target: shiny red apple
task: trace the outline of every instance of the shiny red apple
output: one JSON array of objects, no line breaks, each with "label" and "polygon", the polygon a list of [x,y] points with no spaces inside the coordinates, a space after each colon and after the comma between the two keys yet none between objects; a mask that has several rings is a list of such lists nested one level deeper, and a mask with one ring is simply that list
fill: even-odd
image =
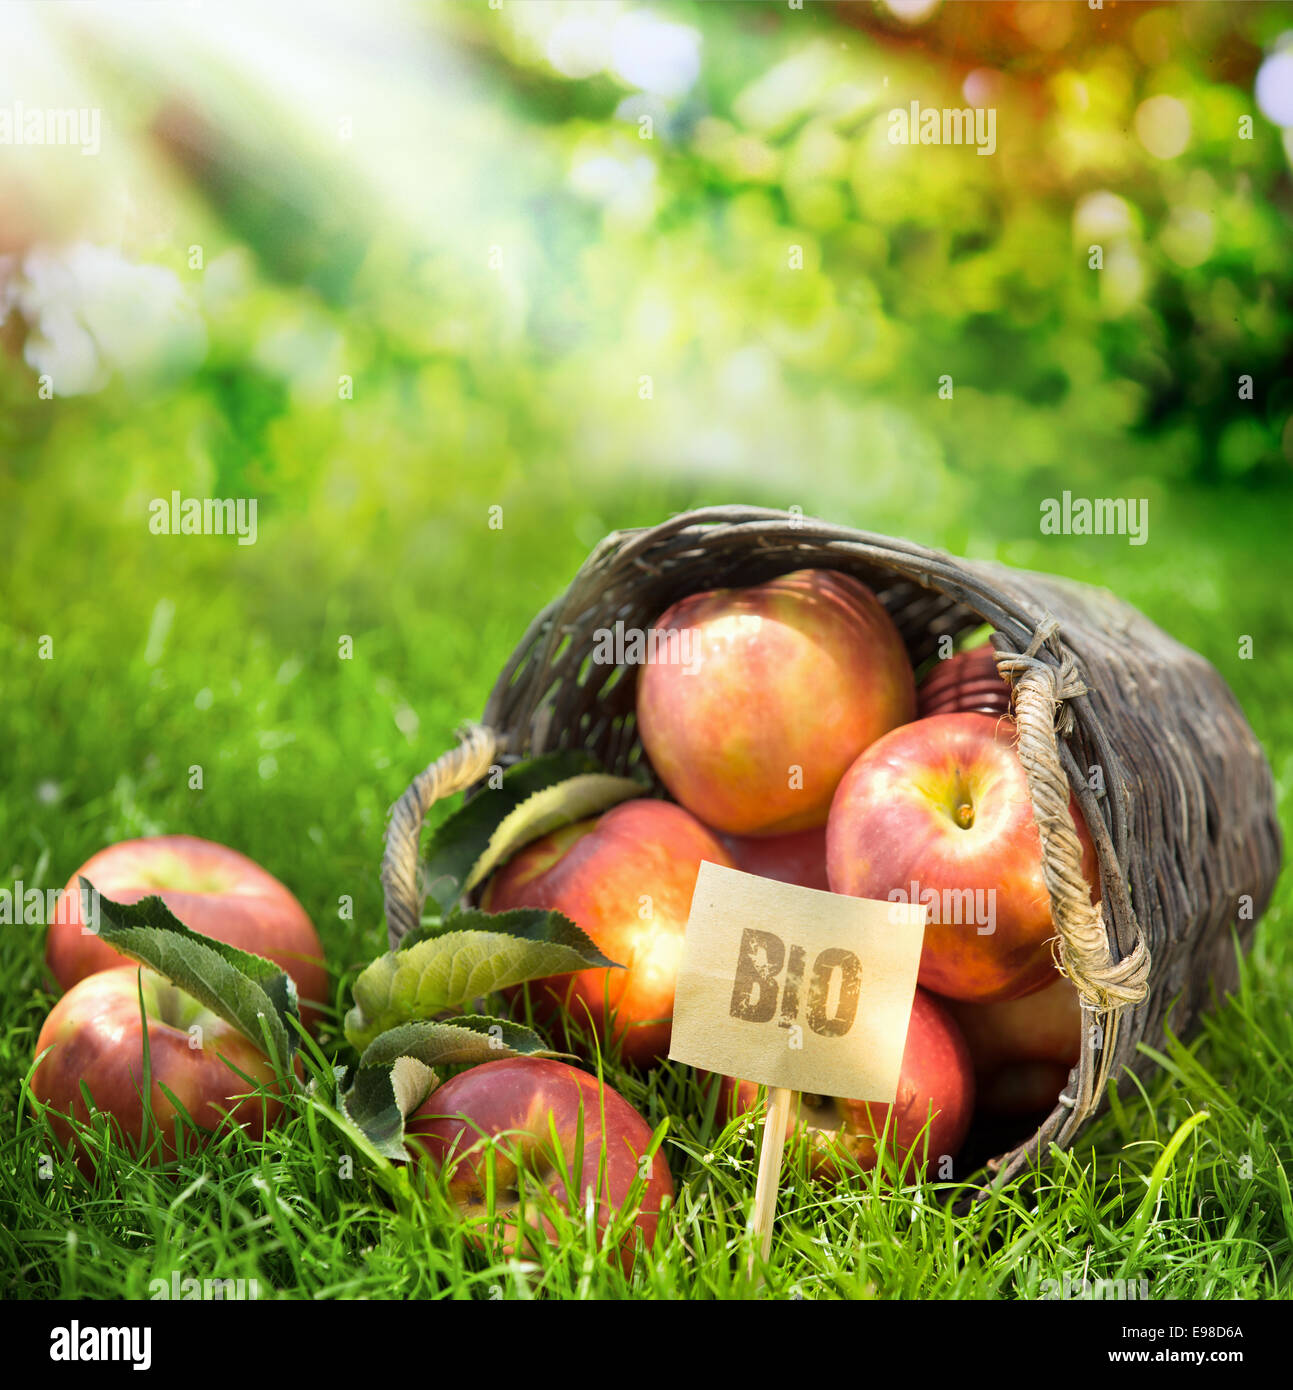
[{"label": "shiny red apple", "polygon": [[[560,911],[573,920],[620,969],[593,969],[531,982],[528,987],[536,1016],[541,1022],[572,1020],[576,1028],[562,1030],[568,1046],[576,1047],[580,1028],[591,1028],[603,1039],[618,1038],[625,1058],[643,1066],[667,1056],[676,983],[683,952],[684,934],[701,861],[732,867],[731,860],[717,839],[686,810],[661,800],[638,800],[621,804],[601,816],[565,827],[526,846],[491,878],[480,903],[490,913],[526,906]],[[506,992],[514,1002],[520,989]]]},{"label": "shiny red apple", "polygon": [[[929,909],[919,976],[920,985],[946,997],[983,1002],[1020,997],[1045,986],[1055,975],[1050,943],[1055,934],[1042,868],[1040,838],[1033,815],[1024,770],[1016,752],[1014,722],[978,713],[935,715],[895,730],[870,747],[845,774],[834,797],[827,832],[827,870],[833,891],[883,901],[924,902]],[[1083,854],[1082,869],[1097,902],[1099,878],[1095,852],[1077,804],[1069,800]]]},{"label": "shiny red apple", "polygon": [[523,1254],[538,1237],[553,1239],[554,1225],[530,1196],[521,1226],[521,1169],[543,1186],[568,1213],[583,1210],[591,1193],[599,1236],[631,1199],[638,1207],[618,1249],[626,1270],[632,1264],[637,1232],[650,1247],[666,1203],[675,1193],[667,1164],[659,1150],[647,1161],[653,1129],[617,1092],[575,1067],[551,1059],[513,1058],[489,1062],[460,1073],[433,1092],[408,1119],[405,1137],[439,1170],[448,1170],[448,1189],[464,1217],[487,1215],[491,1165],[495,1213],[504,1216],[504,1245],[507,1255]]},{"label": "shiny red apple", "polygon": [[159,895],[173,914],[192,930],[272,960],[294,979],[300,997],[302,1021],[310,1027],[328,999],[328,980],[320,938],[300,903],[281,882],[239,851],[185,834],[124,841],[99,851],[71,876],[47,935],[46,960],[56,980],[66,990],[93,973],[121,965],[127,958],[98,937],[83,920],[79,880],[83,875],[103,897],[127,905],[149,895]]},{"label": "shiny red apple", "polygon": [[675,635],[641,670],[636,705],[640,737],[651,764],[675,799],[709,826],[734,835],[777,834],[824,825],[835,785],[856,756],[882,734],[914,717],[914,677],[900,634],[873,592],[849,575],[827,570],[800,570],[749,588],[716,590],[685,597],[659,617],[653,631]]},{"label": "shiny red apple", "polygon": [[[238,1123],[255,1139],[281,1110],[281,1100],[256,1092],[275,1083],[274,1068],[260,1050],[228,1023],[154,972],[130,964],[92,974],[72,986],[49,1013],[36,1042],[37,1055],[53,1047],[36,1068],[31,1085],[33,1097],[51,1110],[49,1121],[59,1142],[76,1154],[78,1165],[89,1174],[95,1163],[64,1115],[85,1122],[90,1117],[80,1089],[84,1082],[98,1111],[105,1113],[128,1152],[138,1153],[145,1136],[144,1074],[146,1036],[150,1079],[148,1095],[162,1157],[172,1159],[177,1152],[176,1128],[181,1106],[201,1131],[216,1131],[226,1123]],[[139,1009],[141,986],[147,1022]]]},{"label": "shiny red apple", "polygon": [[990,645],[983,645],[956,654],[932,667],[917,688],[917,711],[921,718],[941,713],[976,712],[997,715],[1009,714],[1012,687],[997,671],[994,650]]}]

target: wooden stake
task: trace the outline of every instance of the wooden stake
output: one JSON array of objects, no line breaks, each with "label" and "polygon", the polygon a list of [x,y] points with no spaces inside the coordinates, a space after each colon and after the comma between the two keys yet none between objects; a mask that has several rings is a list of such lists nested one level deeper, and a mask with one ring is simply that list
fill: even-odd
[{"label": "wooden stake", "polygon": [[[792,1095],[789,1088],[773,1087],[769,1089],[761,1144],[751,1231],[759,1237],[759,1260],[766,1263],[770,1252],[772,1231]],[[752,1277],[756,1270],[756,1256],[752,1251],[749,1263],[749,1272]]]}]

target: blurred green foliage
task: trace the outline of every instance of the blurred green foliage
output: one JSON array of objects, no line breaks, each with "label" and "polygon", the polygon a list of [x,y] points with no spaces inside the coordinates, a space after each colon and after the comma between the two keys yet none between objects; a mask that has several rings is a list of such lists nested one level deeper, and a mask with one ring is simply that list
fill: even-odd
[{"label": "blurred green foliage", "polygon": [[[373,538],[390,515],[444,516],[458,505],[616,494],[630,473],[928,534],[954,517],[990,516],[1003,495],[1031,510],[1054,488],[1234,480],[1283,488],[1293,454],[1293,271],[1288,140],[1256,107],[1252,83],[1291,17],[1283,4],[944,5],[921,25],[902,25],[877,5],[536,3],[490,8],[449,0],[413,11],[414,70],[383,51],[363,56],[391,109],[358,106],[345,142],[319,138],[320,113],[242,75],[239,103],[139,75],[127,51],[97,55],[106,91],[132,86],[132,125],[148,161],[127,180],[161,226],[125,253],[171,267],[194,300],[209,338],[205,363],[181,386],[143,396],[123,378],[87,401],[42,402],[17,362],[0,387],[7,470],[134,499],[167,490],[259,494],[267,507],[342,509],[356,538]],[[967,106],[967,93],[996,110],[997,151],[889,143],[890,109]],[[1145,101],[1175,101],[1189,128],[1183,152],[1159,158]],[[660,58],[642,69],[616,49],[616,24],[645,14],[666,36],[630,35]]]}]

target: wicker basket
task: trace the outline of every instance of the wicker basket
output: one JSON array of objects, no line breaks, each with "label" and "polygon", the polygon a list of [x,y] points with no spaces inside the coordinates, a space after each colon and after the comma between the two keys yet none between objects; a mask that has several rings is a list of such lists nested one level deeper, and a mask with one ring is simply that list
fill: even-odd
[{"label": "wicker basket", "polygon": [[[649,627],[675,600],[703,589],[757,583],[794,568],[827,567],[851,573],[873,588],[900,629],[914,665],[934,654],[939,638],[991,623],[999,668],[1011,680],[1020,747],[1041,836],[1061,966],[1078,988],[1099,1042],[1086,1048],[1055,1108],[1031,1138],[987,1165],[999,1182],[1073,1139],[1103,1101],[1106,1079],[1153,1065],[1136,1044],[1160,1042],[1165,1023],[1185,1033],[1210,996],[1233,987],[1237,977],[1232,926],[1245,949],[1273,891],[1282,852],[1270,768],[1236,701],[1215,669],[1106,590],[984,562],[959,559],[906,542],[771,510],[731,506],[689,512],[653,528],[612,534],[597,547],[564,593],[538,615],[505,665],[480,724],[464,730],[461,744],[422,772],[392,810],[382,874],[391,945],[419,920],[424,894],[419,875],[419,841],[424,816],[435,800],[474,786],[490,767],[558,748],[583,747],[621,773],[644,761],[634,719],[635,671],[589,661],[597,628]],[[1067,801],[1072,786],[1096,846],[1102,885],[1102,907],[1091,908]]]}]

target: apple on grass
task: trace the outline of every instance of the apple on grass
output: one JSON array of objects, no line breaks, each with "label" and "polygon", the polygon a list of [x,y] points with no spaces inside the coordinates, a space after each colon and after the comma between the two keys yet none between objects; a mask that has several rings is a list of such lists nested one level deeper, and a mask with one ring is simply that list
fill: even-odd
[{"label": "apple on grass", "polygon": [[650,1247],[666,1202],[675,1193],[669,1169],[659,1150],[645,1163],[653,1139],[650,1125],[626,1100],[595,1077],[557,1060],[513,1057],[486,1063],[458,1074],[436,1090],[408,1117],[405,1138],[439,1171],[446,1170],[448,1190],[463,1217],[485,1217],[492,1211],[503,1219],[503,1241],[507,1255],[526,1254],[540,1236],[551,1241],[557,1232],[537,1193],[521,1194],[526,1178],[542,1187],[566,1213],[584,1211],[591,1193],[598,1235],[635,1198],[637,1207],[618,1247],[626,1272],[632,1263],[636,1230]]},{"label": "apple on grass", "polygon": [[[241,1125],[252,1138],[259,1138],[281,1110],[281,1101],[273,1095],[257,1095],[257,1088],[274,1086],[275,1072],[271,1061],[233,1026],[155,972],[130,964],[92,974],[73,985],[51,1010],[37,1039],[36,1056],[51,1048],[36,1068],[30,1087],[36,1100],[50,1109],[49,1121],[59,1143],[75,1154],[82,1171],[92,1175],[95,1161],[65,1116],[87,1123],[89,1114],[81,1089],[84,1082],[97,1110],[111,1117],[112,1126],[128,1151],[138,1154],[145,1139],[145,1042],[150,1083],[146,1097],[163,1159],[176,1157],[176,1128],[183,1111],[201,1131],[216,1131],[229,1122]],[[148,1022],[140,1013],[140,990]]]},{"label": "apple on grass", "polygon": [[898,630],[870,589],[850,576],[829,570],[800,570],[749,588],[716,590],[685,597],[659,617],[654,629],[677,634],[676,652],[666,647],[666,656],[689,653],[693,660],[652,659],[640,671],[636,708],[640,736],[651,765],[675,799],[710,827],[736,835],[779,834],[824,825],[835,785],[853,760],[878,737],[915,716],[914,675]]},{"label": "apple on grass", "polygon": [[[668,1054],[675,989],[692,897],[702,859],[730,868],[731,860],[717,839],[689,813],[674,804],[656,800],[627,801],[598,817],[567,826],[527,845],[491,877],[480,903],[490,913],[525,907],[557,910],[572,919],[606,956],[624,969],[592,969],[530,982],[528,989],[537,1021],[559,1025],[567,1046],[573,1049],[583,1028],[591,1029],[603,1040],[618,1038],[624,1059],[646,1066]],[[523,985],[504,992],[514,1004],[521,998]]]},{"label": "apple on grass", "polygon": [[271,960],[291,976],[297,986],[303,1024],[312,1026],[328,999],[328,979],[321,942],[303,907],[284,885],[248,857],[222,845],[184,834],[123,841],[95,853],[70,879],[48,933],[45,959],[60,987],[65,990],[95,972],[120,966],[127,958],[99,938],[83,919],[79,880],[83,875],[104,898],[127,905],[150,895],[159,895],[173,914],[191,930]]},{"label": "apple on grass", "polygon": [[[810,1171],[815,1178],[838,1182],[846,1170],[838,1158],[842,1148],[863,1171],[873,1168],[878,1160],[878,1147],[887,1130],[888,1150],[901,1167],[909,1157],[918,1173],[932,1166],[938,1176],[942,1159],[956,1156],[966,1136],[974,1111],[975,1089],[972,1059],[956,1024],[944,1005],[919,987],[915,991],[894,1104],[801,1094],[795,1097],[787,1127],[788,1138],[799,1129],[811,1143]],[[751,1081],[724,1077],[719,1086],[719,1115],[724,1119],[755,1109],[760,1088]]]},{"label": "apple on grass", "polygon": [[1083,1023],[1080,997],[1071,982],[1057,974],[1052,983],[1022,998],[986,1004],[949,1000],[946,1006],[961,1028],[974,1063],[980,1110],[997,1115],[1025,1115],[1052,1108],[1080,1055]]},{"label": "apple on grass", "polygon": [[[1050,943],[1055,933],[1042,867],[1041,846],[1012,720],[974,713],[934,715],[897,729],[872,745],[848,770],[835,793],[827,830],[827,872],[834,892],[880,900],[925,902],[929,909],[918,983],[941,996],[982,1003],[1017,998],[1044,987],[1055,975]],[[1082,849],[1082,869],[1096,903],[1100,899],[1095,850],[1075,799],[1069,805]]]}]

